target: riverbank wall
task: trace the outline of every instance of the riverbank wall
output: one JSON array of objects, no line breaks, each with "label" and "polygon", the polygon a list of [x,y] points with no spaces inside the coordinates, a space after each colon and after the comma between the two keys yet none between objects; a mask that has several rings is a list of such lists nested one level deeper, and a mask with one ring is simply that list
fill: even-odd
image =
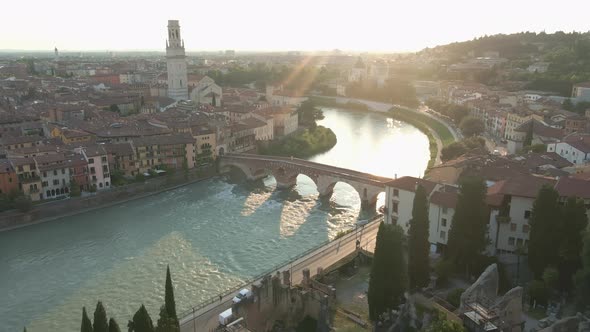
[{"label": "riverbank wall", "polygon": [[140,183],[135,183],[110,189],[93,195],[82,197],[72,198],[35,205],[31,211],[26,212],[22,212],[15,210],[7,211],[0,214],[0,232],[28,226],[82,213],[115,205],[150,196],[191,184],[216,176],[215,167],[206,169],[198,170],[191,170],[187,173],[181,172],[174,174],[152,178]]}]

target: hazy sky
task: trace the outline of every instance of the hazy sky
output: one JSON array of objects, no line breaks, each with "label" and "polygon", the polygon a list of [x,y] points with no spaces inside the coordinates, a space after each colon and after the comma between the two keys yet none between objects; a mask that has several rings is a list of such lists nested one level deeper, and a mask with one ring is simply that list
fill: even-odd
[{"label": "hazy sky", "polygon": [[414,51],[430,46],[469,39],[486,34],[507,33],[523,31],[590,31],[590,0],[420,0],[166,0],[162,1],[112,0],[87,1],[73,0],[5,0],[0,7],[5,14],[0,18],[0,49],[52,49],[56,46],[61,50],[164,50],[165,44],[167,19],[179,19],[187,50],[331,50]]}]

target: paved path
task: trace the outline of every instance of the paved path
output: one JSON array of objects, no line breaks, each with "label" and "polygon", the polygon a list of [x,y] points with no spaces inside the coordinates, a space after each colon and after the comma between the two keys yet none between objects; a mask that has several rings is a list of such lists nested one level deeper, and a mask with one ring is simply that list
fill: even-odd
[{"label": "paved path", "polygon": [[[356,251],[356,239],[360,240],[362,248],[371,252],[374,252],[375,241],[380,222],[383,218],[379,217],[370,222],[366,225],[358,228],[353,232],[331,242],[298,259],[286,264],[272,273],[273,275],[278,271],[291,270],[292,284],[299,284],[302,279],[302,270],[308,267],[312,276],[316,275],[318,267],[327,268]],[[221,301],[216,301],[180,319],[181,328],[181,332],[199,331],[203,331],[207,332],[218,326],[218,314],[231,307],[232,299],[237,292],[229,294],[222,297]],[[262,277],[249,284],[241,286],[240,288],[246,288],[255,283],[261,282]]]},{"label": "paved path", "polygon": [[226,153],[222,158],[223,161],[237,161],[241,160],[246,161],[262,161],[268,163],[276,162],[322,171],[336,175],[340,177],[349,179],[360,182],[370,182],[374,184],[381,185],[393,180],[392,178],[384,177],[371,174],[320,163],[313,162],[308,160],[290,157],[285,157],[253,154],[241,153]]}]

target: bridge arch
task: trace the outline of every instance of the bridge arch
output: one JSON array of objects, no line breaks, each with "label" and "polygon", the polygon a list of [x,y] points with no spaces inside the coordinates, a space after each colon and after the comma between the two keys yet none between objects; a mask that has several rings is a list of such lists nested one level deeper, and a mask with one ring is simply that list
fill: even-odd
[{"label": "bridge arch", "polygon": [[298,175],[302,174],[307,176],[315,183],[319,195],[323,197],[328,197],[332,195],[335,185],[339,182],[347,183],[355,189],[361,201],[363,207],[370,207],[375,206],[379,194],[384,191],[386,182],[391,180],[391,179],[332,166],[315,163],[310,161],[283,157],[265,156],[242,154],[227,154],[221,158],[220,168],[227,166],[235,166],[242,170],[245,175],[251,180],[261,179],[269,175],[273,175],[277,183],[277,188],[289,188],[296,185]]}]

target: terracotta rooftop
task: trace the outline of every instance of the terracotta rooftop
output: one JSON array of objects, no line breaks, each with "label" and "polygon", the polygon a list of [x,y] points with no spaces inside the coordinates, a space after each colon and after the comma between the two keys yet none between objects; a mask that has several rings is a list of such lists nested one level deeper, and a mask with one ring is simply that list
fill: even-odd
[{"label": "terracotta rooftop", "polygon": [[543,185],[555,186],[556,181],[548,178],[530,175],[524,175],[507,180],[503,180],[496,183],[492,186],[488,188],[488,195],[494,195],[498,194],[522,197],[535,198]]},{"label": "terracotta rooftop", "polygon": [[437,184],[438,183],[427,180],[408,176],[404,176],[386,183],[385,185],[391,187],[408,191],[415,192],[417,184],[419,184],[423,186],[428,196],[432,191],[433,191]]},{"label": "terracotta rooftop", "polygon": [[554,188],[559,192],[560,196],[565,197],[574,197],[574,196],[579,198],[590,199],[590,181],[583,179],[567,177],[560,178]]}]

